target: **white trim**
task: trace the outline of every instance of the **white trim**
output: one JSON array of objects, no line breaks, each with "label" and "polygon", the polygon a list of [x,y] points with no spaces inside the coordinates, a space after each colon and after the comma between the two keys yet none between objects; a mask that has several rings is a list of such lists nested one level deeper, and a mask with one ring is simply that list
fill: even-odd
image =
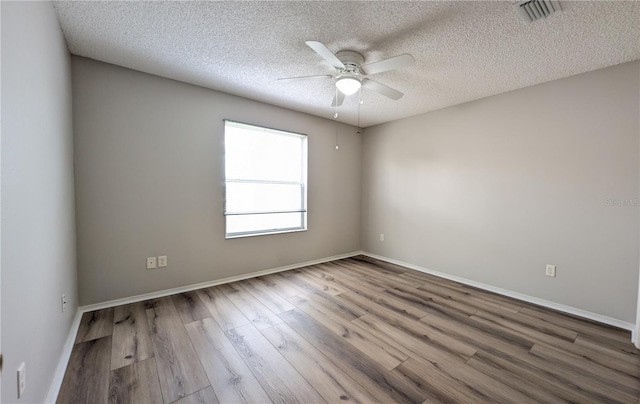
[{"label": "white trim", "polygon": [[304,262],[250,273],[207,282],[189,285],[115,300],[89,305],[79,307],[62,350],[59,362],[56,368],[47,398],[46,403],[55,403],[58,395],[71,354],[79,327],[81,318],[83,313],[92,311],[155,298],[163,297],[175,294],[242,280],[269,274],[290,270],[308,266],[351,257],[364,254],[361,250],[356,252],[347,253]]},{"label": "white trim", "polygon": [[624,321],[599,314],[568,306],[512,291],[489,285],[464,278],[429,269],[412,264],[390,258],[366,252],[361,254],[377,259],[443,278],[506,296],[552,309],[581,317],[623,329],[628,330],[632,332],[632,339],[634,336],[635,324]]},{"label": "white trim", "polygon": [[53,404],[56,402],[57,398],[71,354],[79,327],[81,318],[83,312],[78,308],[70,329],[66,340],[63,346],[59,361],[53,376],[49,391],[45,402]]},{"label": "white trim", "polygon": [[132,303],[168,296],[175,294],[209,287],[256,277],[322,263],[351,257],[363,254],[361,251],[357,251],[309,261],[280,267],[253,272],[206,282],[169,289],[103,302],[80,307],[79,309],[82,313]]}]

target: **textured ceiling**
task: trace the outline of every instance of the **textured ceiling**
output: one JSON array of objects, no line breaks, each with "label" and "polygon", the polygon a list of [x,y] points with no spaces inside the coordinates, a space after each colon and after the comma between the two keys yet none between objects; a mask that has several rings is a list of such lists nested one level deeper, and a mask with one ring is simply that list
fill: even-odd
[{"label": "textured ceiling", "polygon": [[[131,2],[61,1],[54,4],[71,53],[149,73],[190,83],[324,117],[331,118],[335,112],[330,106],[335,88],[330,80],[278,81],[277,78],[334,73],[333,68],[305,44],[306,40],[321,41],[332,51],[353,50],[360,52],[368,63],[406,53],[412,54],[416,62],[414,66],[370,76],[376,80],[406,94],[399,101],[393,101],[366,89],[361,90],[364,103],[360,108],[360,126],[365,127],[633,60],[640,59],[640,3],[636,1],[561,1],[562,11],[542,20],[527,24],[520,20],[511,2],[494,1],[372,2]],[[358,97],[350,96],[340,109],[339,121],[358,125]]]}]

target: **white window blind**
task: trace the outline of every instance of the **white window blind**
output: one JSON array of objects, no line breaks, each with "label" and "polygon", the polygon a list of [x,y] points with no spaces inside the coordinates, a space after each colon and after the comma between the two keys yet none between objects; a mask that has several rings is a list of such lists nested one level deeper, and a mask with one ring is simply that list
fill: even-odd
[{"label": "white window blind", "polygon": [[225,201],[224,212],[226,220],[226,234],[227,238],[306,230],[307,136],[300,134],[225,120]]}]

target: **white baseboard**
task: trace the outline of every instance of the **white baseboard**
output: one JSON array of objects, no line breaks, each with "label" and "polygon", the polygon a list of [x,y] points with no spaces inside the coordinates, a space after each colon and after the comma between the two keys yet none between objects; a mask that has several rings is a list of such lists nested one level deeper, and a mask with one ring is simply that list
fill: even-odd
[{"label": "white baseboard", "polygon": [[78,308],[63,347],[58,364],[54,373],[48,394],[45,402],[48,403],[55,404],[64,376],[71,354],[79,327],[82,314],[80,308]]},{"label": "white baseboard", "polygon": [[79,327],[81,318],[83,313],[106,308],[157,298],[199,289],[256,277],[303,267],[351,257],[361,255],[361,251],[354,252],[318,259],[301,263],[269,269],[207,282],[199,283],[130,297],[79,307],[64,345],[58,365],[56,368],[47,398],[46,403],[55,403],[61,387],[66,369],[69,361]]},{"label": "white baseboard", "polygon": [[79,309],[82,313],[132,303],[163,297],[218,285],[285,271],[327,262],[335,260],[347,258],[362,254],[362,251],[357,251],[309,261],[280,267],[258,271],[236,276],[195,284],[154,292],[103,302],[80,307]]},{"label": "white baseboard", "polygon": [[635,324],[630,323],[594,313],[537,298],[448,274],[432,270],[408,263],[382,256],[362,251],[356,251],[349,253],[343,254],[276,268],[258,271],[246,274],[175,288],[79,307],[74,318],[72,325],[62,351],[47,397],[46,403],[55,403],[59,392],[70,357],[83,313],[87,312],[171,295],[237,281],[308,266],[351,257],[359,255],[363,255],[457,282],[528,302],[610,325],[632,331],[632,341],[636,342],[636,346],[640,349],[640,344],[637,338],[640,333]]},{"label": "white baseboard", "polygon": [[538,305],[555,310],[574,315],[623,329],[631,331],[633,339],[636,337],[636,325],[631,323],[599,314],[568,306],[527,295],[482,283],[441,272],[432,270],[412,264],[366,252],[361,254],[377,259],[443,278],[513,298]]}]

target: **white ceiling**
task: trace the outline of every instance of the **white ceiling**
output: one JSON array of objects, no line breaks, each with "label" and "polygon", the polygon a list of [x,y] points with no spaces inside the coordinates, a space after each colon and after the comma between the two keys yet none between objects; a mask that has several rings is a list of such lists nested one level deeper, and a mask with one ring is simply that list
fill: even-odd
[{"label": "white ceiling", "polygon": [[[324,117],[331,118],[334,112],[330,105],[335,89],[330,80],[315,80],[283,82],[277,78],[334,73],[333,68],[305,44],[306,39],[320,41],[332,51],[353,50],[360,52],[368,63],[406,53],[412,54],[416,62],[413,67],[377,74],[371,78],[405,93],[400,101],[393,101],[366,89],[362,90],[364,102],[360,112],[360,126],[365,127],[633,60],[640,59],[640,3],[636,1],[561,1],[562,11],[542,20],[527,24],[520,20],[511,2],[494,1],[340,2],[315,1],[299,2],[167,2],[62,1],[53,3],[71,53],[145,72],[190,83]],[[358,125],[358,97],[347,97],[340,111],[339,121]]]}]

